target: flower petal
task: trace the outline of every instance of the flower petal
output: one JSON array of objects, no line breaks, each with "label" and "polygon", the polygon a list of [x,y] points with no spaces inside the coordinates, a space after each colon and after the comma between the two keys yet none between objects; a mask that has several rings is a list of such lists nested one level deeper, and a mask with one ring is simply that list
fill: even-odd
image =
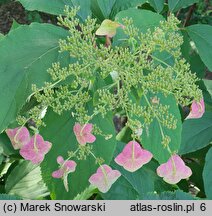
[{"label": "flower petal", "polygon": [[31,157],[31,162],[34,164],[38,164],[42,162],[44,159],[44,155],[41,153],[36,154],[32,159]]},{"label": "flower petal", "polygon": [[38,148],[38,151],[43,153],[44,154],[48,153],[48,152],[50,149],[52,145],[50,142],[46,141],[44,141],[43,137],[41,135],[37,134],[33,137],[35,138],[35,142],[34,140],[37,150]]},{"label": "flower petal", "polygon": [[64,167],[66,167],[66,171],[69,172],[74,172],[76,168],[76,164],[77,165],[75,161],[71,160],[69,160],[65,162]]},{"label": "flower petal", "polygon": [[52,177],[55,178],[62,178],[64,174],[64,171],[61,169],[59,169],[57,170],[52,173]]},{"label": "flower petal", "polygon": [[64,160],[62,156],[58,156],[57,159],[57,163],[61,165],[64,163]]},{"label": "flower petal", "polygon": [[123,168],[131,172],[134,172],[140,168],[151,160],[152,156],[151,152],[142,149],[140,145],[140,144],[135,141],[130,141],[124,148],[122,152],[115,158],[115,162],[121,166],[123,166]]},{"label": "flower petal", "polygon": [[37,134],[32,137],[31,137],[30,141],[21,148],[20,153],[23,158],[27,160],[30,160],[32,163],[37,164],[43,161],[44,157],[45,154],[49,151],[51,147],[51,143],[44,141],[42,137],[38,134]]},{"label": "flower petal", "polygon": [[80,124],[79,123],[75,123],[73,130],[76,136],[78,136],[80,133],[82,128]]},{"label": "flower petal", "polygon": [[101,36],[107,36],[111,38],[116,34],[116,30],[119,26],[120,27],[124,28],[123,25],[120,24],[114,21],[108,20],[110,19],[105,19],[101,24],[101,26],[97,29],[96,34],[96,35]]},{"label": "flower petal", "polygon": [[19,149],[24,145],[30,140],[30,135],[28,129],[25,127],[17,127],[19,128],[12,129],[8,129],[6,130],[6,134],[7,134],[14,148],[15,149]]},{"label": "flower petal", "polygon": [[86,137],[79,135],[77,135],[76,138],[79,144],[82,145],[86,145]]},{"label": "flower petal", "polygon": [[189,167],[185,165],[184,161],[177,155],[175,154],[176,155],[172,155],[170,159],[165,163],[161,165],[157,168],[157,174],[161,177],[163,177],[164,181],[165,181],[170,184],[174,184],[178,183],[181,179],[185,179],[191,176],[192,172],[190,168]]},{"label": "flower petal", "polygon": [[83,133],[91,133],[93,126],[93,125],[89,123],[83,126]]},{"label": "flower petal", "polygon": [[200,102],[194,101],[193,101],[191,106],[191,110],[189,114],[186,118],[187,119],[197,118],[201,118],[205,111],[205,108],[204,99],[201,99]]},{"label": "flower petal", "polygon": [[92,175],[89,179],[89,182],[93,185],[97,187],[101,192],[105,193],[110,189],[112,185],[121,175],[121,173],[117,170],[112,170],[109,166],[105,164],[98,168],[96,173]]},{"label": "flower petal", "polygon": [[82,127],[79,123],[75,123],[74,128],[75,129],[73,129],[77,140],[80,145],[86,145],[86,143],[93,143],[96,139],[96,137],[92,134],[91,133],[93,126],[92,124],[86,124],[83,126]]},{"label": "flower petal", "polygon": [[85,136],[85,139],[87,143],[91,143],[95,142],[96,138],[93,134],[89,134]]}]

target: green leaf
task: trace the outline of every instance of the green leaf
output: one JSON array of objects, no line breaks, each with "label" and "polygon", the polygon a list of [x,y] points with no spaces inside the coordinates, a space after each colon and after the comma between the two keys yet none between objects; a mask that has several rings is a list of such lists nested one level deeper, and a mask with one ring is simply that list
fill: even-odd
[{"label": "green leaf", "polygon": [[149,0],[150,5],[159,13],[162,11],[164,6],[165,0]]},{"label": "green leaf", "polygon": [[80,6],[80,11],[79,9],[78,15],[81,19],[83,22],[87,17],[87,16],[91,15],[90,6],[90,0],[50,0],[52,1],[46,0],[18,0],[27,10],[32,11],[36,10],[39,11],[51,14],[56,15],[64,14],[64,10],[66,5],[70,7]]},{"label": "green leaf", "polygon": [[[153,30],[156,26],[159,26],[160,21],[164,20],[163,16],[160,15],[151,11],[145,10],[136,9],[134,8],[130,8],[130,9],[119,12],[116,16],[116,20],[120,23],[122,24],[123,23],[122,19],[127,17],[132,19],[133,21],[133,25],[139,29],[140,31],[140,32],[144,33],[149,29]],[[123,31],[122,29],[117,29],[117,33],[115,37],[114,38],[114,43],[115,45],[119,44],[119,41],[121,41],[126,38],[126,36]]]},{"label": "green leaf", "polygon": [[13,21],[12,25],[10,29],[11,30],[9,31],[14,30],[20,27],[22,25],[15,21],[17,20],[13,19]]},{"label": "green leaf", "polygon": [[[55,159],[60,155],[67,159],[67,151],[75,151],[78,147],[77,143],[76,138],[73,132],[73,128],[75,121],[69,112],[65,113],[60,116],[56,114],[50,110],[47,113],[44,120],[47,126],[40,131],[45,140],[52,142],[53,146],[49,153],[46,155],[45,159],[41,165],[42,173],[43,178],[51,193],[52,198],[57,199],[72,199],[80,193],[84,191],[89,185],[88,178],[94,173],[95,173],[98,167],[95,163],[95,161],[91,155],[87,157],[86,161],[76,161],[77,165],[76,170],[74,173],[69,174],[68,180],[69,184],[69,192],[66,192],[63,183],[62,179],[53,179],[51,176],[52,172],[58,169],[58,165]],[[97,124],[104,133],[105,134],[112,134],[113,138],[106,140],[101,136],[97,135],[97,141],[91,145],[93,146],[93,151],[96,157],[100,157],[104,159],[106,164],[110,163],[111,160],[116,147],[116,143],[114,131],[114,126],[112,121],[112,117],[111,113],[107,113],[109,114],[103,119],[98,116],[94,117],[91,123]]]},{"label": "green leaf", "polygon": [[4,39],[4,35],[0,33],[0,41]]},{"label": "green leaf", "polygon": [[125,177],[121,176],[112,186],[110,190],[106,193],[101,193],[101,197],[106,200],[136,200],[138,196],[138,194],[134,188],[132,186],[127,180]]},{"label": "green leaf", "polygon": [[10,155],[15,154],[17,153],[16,149],[15,151],[7,135],[5,134],[7,133],[3,133],[1,134],[0,135],[0,148],[2,148],[5,155],[9,156]]},{"label": "green leaf", "polygon": [[[160,127],[157,119],[155,117],[153,121],[151,124],[148,129],[144,131],[141,138],[142,138],[142,145],[148,150],[153,153],[154,157],[160,164],[165,162],[170,158],[170,154],[166,148],[165,149],[161,143],[162,141],[162,136]],[[176,152],[179,150],[181,141],[181,132],[182,128],[181,117],[179,109],[175,99],[172,95],[166,97],[161,94],[157,94],[159,95],[149,95],[149,101],[152,96],[157,96],[157,98],[160,98],[160,103],[164,105],[168,105],[170,107],[169,111],[174,117],[177,121],[177,128],[175,129],[168,129],[161,125],[164,135],[166,135],[170,137],[171,138],[171,142],[169,144],[169,148],[170,148],[172,152]],[[147,104],[147,103],[143,97],[141,103],[143,105]]]},{"label": "green leaf", "polygon": [[160,21],[164,20],[163,16],[162,16],[151,11],[146,10],[142,10],[133,8],[130,8],[130,9],[119,12],[116,16],[116,18],[118,21],[118,22],[122,23],[122,19],[128,17],[128,18],[132,18],[133,22],[133,25],[138,28],[141,32],[145,33],[149,28],[152,29],[159,25]]},{"label": "green leaf", "polygon": [[207,89],[211,96],[212,96],[212,80],[203,79],[203,81]]},{"label": "green leaf", "polygon": [[191,152],[193,152],[206,146],[212,141],[212,133],[211,135],[212,127],[212,112],[205,112],[201,119],[189,119],[184,121],[182,129],[182,140],[179,152],[179,154],[185,154]]},{"label": "green leaf", "polygon": [[206,156],[205,164],[203,172],[203,176],[205,191],[207,198],[208,199],[212,199],[212,171],[211,173],[212,167],[212,148],[210,148]]},{"label": "green leaf", "polygon": [[197,160],[193,160],[187,164],[191,169],[192,170],[192,174],[189,178],[189,182],[190,180],[200,191],[200,192],[204,194],[204,186],[203,179],[202,175],[204,166],[204,162],[195,158]]},{"label": "green leaf", "polygon": [[22,200],[20,197],[6,194],[0,194],[0,200]]},{"label": "green leaf", "polygon": [[[207,111],[211,111],[211,109],[208,109],[208,105],[211,106],[212,106],[212,96],[209,91],[210,91],[210,80],[212,82],[210,79],[209,82],[204,82],[204,79],[201,80],[200,79],[197,83],[199,87],[202,91],[205,105],[205,110]],[[208,84],[209,86],[205,86]]]},{"label": "green leaf", "polygon": [[183,36],[183,43],[181,47],[181,51],[183,56],[190,64],[190,68],[192,73],[196,73],[197,76],[202,79],[204,76],[205,78],[205,71],[206,67],[204,63],[202,61],[194,45],[189,36],[186,31],[181,31],[181,33]]},{"label": "green leaf", "polygon": [[194,42],[201,58],[202,60],[208,68],[208,69],[212,71],[212,60],[211,62],[212,56],[212,42],[211,38],[212,32],[212,26],[209,25],[197,24],[195,25],[194,25],[187,27],[187,31],[189,35]]},{"label": "green leaf", "polygon": [[26,161],[22,161],[21,163],[12,170],[7,179],[5,186],[6,193],[22,197],[25,199],[35,199],[47,196],[49,193],[47,189],[42,180],[41,174],[40,167],[36,165],[34,165],[30,162]]},{"label": "green leaf", "polygon": [[146,0],[107,0],[91,0],[91,6],[93,14],[101,21],[102,21],[107,18],[111,19],[113,20],[116,15],[119,11],[125,10],[143,4]]},{"label": "green leaf", "polygon": [[187,193],[184,192],[180,190],[177,190],[173,192],[170,191],[166,192],[159,193],[161,194],[149,193],[144,196],[145,201],[146,200],[195,200],[195,199],[191,194]]},{"label": "green leaf", "polygon": [[[111,12],[114,5],[116,1],[117,0],[92,0],[92,6],[93,8],[96,7],[96,11],[94,8],[94,13],[96,12],[97,14],[101,12],[103,16],[103,20],[105,18],[109,18]],[[98,17],[99,19],[99,16]]]},{"label": "green leaf", "polygon": [[126,10],[126,9],[138,7],[137,6],[142,4],[147,0],[124,0],[126,1],[120,0],[116,0],[116,1],[111,12],[111,18],[116,16],[116,14],[120,11]]},{"label": "green leaf", "polygon": [[9,123],[15,120],[18,112],[24,104],[27,98],[31,93],[31,84],[37,84],[40,88],[46,80],[47,82],[50,77],[46,70],[56,61],[64,62],[69,60],[68,55],[58,53],[58,39],[67,37],[67,31],[59,27],[47,24],[42,24],[34,23],[29,26],[20,26],[19,28],[12,31],[1,41],[0,52],[0,93],[1,100],[0,113],[0,134],[9,124]]},{"label": "green leaf", "polygon": [[88,200],[93,194],[97,192],[97,190],[95,186],[91,185],[85,189],[80,195],[79,193],[76,197],[75,196],[73,200]]},{"label": "green leaf", "polygon": [[199,2],[199,0],[169,0],[168,3],[168,4],[170,11],[174,12],[182,8],[185,8],[195,3]]}]

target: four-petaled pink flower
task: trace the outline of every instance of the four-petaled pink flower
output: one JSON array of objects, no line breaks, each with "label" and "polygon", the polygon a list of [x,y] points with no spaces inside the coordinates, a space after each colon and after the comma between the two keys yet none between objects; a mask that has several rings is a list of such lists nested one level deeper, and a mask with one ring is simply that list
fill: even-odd
[{"label": "four-petaled pink flower", "polygon": [[57,158],[57,162],[60,166],[60,168],[52,173],[52,177],[55,178],[63,178],[63,176],[69,174],[70,172],[74,172],[76,168],[76,162],[72,160],[66,160],[65,162],[62,156],[58,156]]},{"label": "four-petaled pink flower", "polygon": [[43,161],[44,157],[44,156],[50,149],[52,145],[50,142],[46,141],[44,141],[41,135],[37,134],[32,137],[31,137],[30,141],[21,148],[20,153],[20,154],[24,159],[29,160],[33,163],[36,164],[38,164]]},{"label": "four-petaled pink flower", "polygon": [[187,119],[197,118],[201,118],[205,111],[205,106],[203,98],[199,101],[201,102],[193,101],[191,106],[191,110],[189,114],[186,118]]},{"label": "four-petaled pink flower", "polygon": [[6,134],[7,134],[14,148],[15,149],[19,149],[23,147],[30,139],[30,135],[28,129],[25,127],[19,127],[12,129],[8,129],[6,130]]},{"label": "four-petaled pink flower", "polygon": [[150,161],[153,155],[152,154],[152,153],[146,150],[142,149],[139,143],[135,141],[130,141],[124,148],[122,152],[115,158],[115,162],[121,166],[123,166],[123,168],[131,172],[134,172]]},{"label": "four-petaled pink flower", "polygon": [[76,137],[79,144],[84,145],[86,145],[86,143],[91,143],[95,142],[96,138],[93,134],[91,134],[92,129],[93,125],[91,124],[86,124],[83,126],[82,126],[78,123],[77,122],[74,126],[74,130],[73,128]]},{"label": "four-petaled pink flower", "polygon": [[192,172],[190,168],[189,167],[185,165],[184,161],[177,155],[175,154],[171,156],[171,157],[167,162],[161,165],[157,168],[157,174],[161,177],[163,177],[163,180],[168,183],[170,184],[174,184],[178,183],[181,179],[185,179],[191,176]]},{"label": "four-petaled pink flower", "polygon": [[112,168],[105,164],[103,165],[101,165],[97,170],[97,172],[90,177],[89,180],[90,183],[98,188],[101,192],[105,193],[110,189],[112,185],[121,175],[121,173],[117,170],[112,170]]},{"label": "four-petaled pink flower", "polygon": [[64,186],[67,192],[69,191],[68,184],[68,175],[70,172],[74,172],[76,168],[76,164],[77,165],[75,161],[71,160],[67,160],[65,161],[62,156],[58,156],[57,158],[57,162],[60,166],[60,168],[52,173],[52,177],[55,178],[62,178],[63,180]]}]

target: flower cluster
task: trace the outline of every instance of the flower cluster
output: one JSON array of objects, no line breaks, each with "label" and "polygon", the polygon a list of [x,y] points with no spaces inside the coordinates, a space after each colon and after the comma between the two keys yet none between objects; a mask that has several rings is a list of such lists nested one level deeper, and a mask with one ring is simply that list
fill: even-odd
[{"label": "flower cluster", "polygon": [[[182,36],[178,32],[179,21],[172,15],[153,30],[149,30],[145,33],[141,33],[133,24],[132,20],[126,19],[122,21],[124,25],[106,19],[101,25],[97,24],[95,19],[88,17],[83,24],[76,17],[77,9],[73,8],[70,12],[66,7],[66,17],[59,16],[59,25],[66,27],[70,34],[66,39],[59,41],[60,52],[68,51],[73,62],[63,67],[56,61],[48,71],[52,81],[46,82],[42,89],[33,84],[33,93],[40,107],[51,107],[55,113],[61,114],[65,111],[70,111],[77,122],[74,126],[73,132],[79,145],[78,149],[65,160],[61,155],[56,159],[60,167],[52,173],[52,178],[63,179],[65,188],[68,192],[68,174],[75,171],[77,165],[75,161],[70,159],[75,157],[79,160],[85,159],[87,155],[92,155],[99,166],[96,173],[89,178],[89,182],[99,188],[100,192],[107,192],[115,181],[121,176],[120,172],[106,165],[102,159],[95,156],[92,151],[92,145],[87,145],[95,142],[97,138],[93,135],[94,131],[107,138],[97,125],[89,123],[95,115],[105,116],[109,112],[120,112],[127,120],[126,124],[132,131],[131,141],[126,145],[121,153],[116,156],[115,162],[130,172],[135,172],[152,159],[152,153],[142,148],[139,144],[143,129],[148,129],[155,118],[161,129],[162,141],[165,151],[169,149],[170,138],[162,128],[172,130],[176,129],[177,122],[168,105],[164,104],[159,95],[172,96],[176,103],[185,106],[191,104],[191,112],[187,118],[200,118],[205,110],[201,92],[196,83],[199,79],[191,71],[189,65],[181,55]],[[10,131],[12,144],[16,149],[20,148],[20,154],[25,158],[35,163],[41,162],[45,154],[49,151],[51,144],[44,141],[40,135],[35,135],[31,139],[23,127],[19,132]],[[170,151],[171,156],[168,162],[158,167],[157,172],[168,183],[175,184],[184,178],[188,178],[192,173],[179,156]],[[120,46],[111,46],[112,38],[119,26],[125,36],[119,42]],[[41,125],[40,118],[36,118],[39,110],[35,107],[28,115],[34,120],[36,125]],[[106,44],[100,44],[98,36],[106,36]],[[164,59],[164,52],[173,62],[169,62]]]},{"label": "flower cluster", "polygon": [[76,162],[72,160],[66,160],[65,162],[62,156],[58,156],[57,158],[57,162],[59,165],[60,166],[59,169],[53,172],[52,175],[53,178],[61,178],[63,179],[65,188],[67,192],[69,191],[68,184],[68,179],[67,181],[68,175],[68,174],[75,171],[76,167]]},{"label": "flower cluster", "polygon": [[87,143],[93,143],[96,139],[96,138],[92,133],[91,135],[92,128],[92,124],[86,124],[82,127],[79,123],[76,123],[73,130],[74,130],[75,135],[77,140],[80,145],[85,145]]},{"label": "flower cluster", "polygon": [[[122,166],[125,169],[130,172],[134,172],[141,168],[145,164],[149,162],[153,157],[152,153],[142,148],[140,144],[133,140],[128,143],[124,148],[121,153],[116,156],[115,161],[118,165]],[[157,174],[164,179],[167,183],[172,184],[176,184],[182,179],[188,178],[192,173],[189,167],[187,167],[183,161],[178,155],[174,154],[168,161],[168,162],[161,165],[157,168]],[[92,175],[89,179],[89,181],[92,185],[97,187],[101,192],[106,193],[110,189],[112,185],[121,175],[121,174],[118,170],[114,170],[106,164],[101,164],[92,152],[90,152],[92,156],[94,156],[96,160],[99,164],[99,168],[97,169],[96,173]],[[62,156],[57,156],[57,162],[59,165],[59,169],[53,172],[52,175],[53,178],[59,178],[63,179],[64,185],[67,192],[69,190],[68,185],[68,174],[75,171],[77,165],[74,160],[68,160],[72,157],[76,156],[75,154],[71,154],[71,155],[68,159],[64,160]],[[73,131],[80,146],[84,146],[84,148],[87,143],[91,143],[95,142],[96,138],[92,133],[93,125],[88,123],[82,126],[77,122],[74,126]]]},{"label": "flower cluster", "polygon": [[[172,15],[153,30],[149,30],[145,33],[140,33],[137,28],[133,26],[132,20],[124,19],[123,24],[108,20],[104,20],[101,25],[97,24],[95,19],[87,18],[83,24],[76,18],[77,8],[70,9],[66,8],[66,17],[59,16],[59,24],[69,29],[70,35],[65,39],[59,41],[60,51],[68,51],[71,57],[76,60],[72,63],[64,67],[60,66],[60,62],[53,63],[52,67],[48,71],[52,79],[51,82],[45,83],[44,87],[40,89],[33,85],[33,89],[35,97],[42,107],[52,107],[53,111],[60,114],[64,111],[71,111],[77,122],[83,123],[88,122],[92,119],[93,114],[89,112],[87,108],[91,100],[95,101],[94,113],[101,114],[103,118],[108,112],[121,109],[128,120],[127,125],[132,131],[132,139],[136,139],[140,141],[140,136],[138,122],[142,119],[142,129],[148,128],[156,116],[161,127],[174,130],[177,124],[175,117],[170,111],[170,107],[161,102],[157,94],[171,95],[175,98],[177,103],[186,106],[195,100],[197,104],[202,99],[202,93],[196,84],[198,80],[195,74],[191,72],[188,63],[181,57],[181,46],[183,42],[182,36],[178,32],[178,27],[179,21]],[[117,27],[125,34],[124,39],[119,41],[120,45],[115,47],[105,44],[99,44],[98,39],[99,36],[104,36],[111,41],[116,32]],[[164,52],[173,60],[172,64],[165,61],[162,56]],[[81,135],[77,134],[78,143],[85,143],[85,140],[80,140]],[[93,141],[94,137],[88,135],[85,139]],[[76,128],[76,134],[79,129],[79,124]],[[150,93],[154,98],[149,98]],[[133,98],[138,97],[138,102]],[[141,103],[144,99],[145,103]]]},{"label": "flower cluster", "polygon": [[20,149],[20,154],[24,159],[29,160],[34,164],[38,164],[42,162],[44,158],[45,154],[47,154],[51,148],[52,144],[48,141],[44,141],[43,137],[39,134],[35,134],[34,136],[30,137],[30,133],[26,127],[17,127],[19,128],[11,129],[7,129],[6,132],[15,150],[16,149]]}]

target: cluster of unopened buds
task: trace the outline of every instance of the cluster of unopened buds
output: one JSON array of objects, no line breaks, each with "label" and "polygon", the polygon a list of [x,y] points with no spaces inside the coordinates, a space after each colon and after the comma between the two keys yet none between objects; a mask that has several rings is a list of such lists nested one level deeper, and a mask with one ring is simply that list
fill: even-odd
[{"label": "cluster of unopened buds", "polygon": [[[43,161],[45,154],[47,154],[52,145],[50,142],[44,140],[41,135],[37,134],[31,137],[27,127],[19,127],[14,129],[7,129],[6,132],[11,141],[14,149],[20,149],[20,154],[24,159],[29,160],[34,164],[38,164]],[[129,172],[134,172],[141,168],[143,165],[149,163],[153,156],[152,153],[142,148],[140,144],[136,141],[132,139],[115,158],[115,162]],[[190,168],[186,165],[179,155],[173,153],[167,162],[160,165],[157,169],[158,176],[163,177],[164,181],[170,184],[176,184],[182,179],[186,179],[191,176],[192,172]],[[89,178],[89,182],[96,187],[102,192],[105,193],[110,189],[112,185],[121,175],[120,171],[114,170],[108,165],[99,163],[99,167],[96,172]],[[74,160],[69,160],[73,155],[65,160],[62,156],[57,156],[57,162],[59,165],[59,169],[52,172],[52,178],[59,178],[63,179],[65,188],[68,192],[68,179],[67,181],[68,174],[75,171],[77,165]],[[88,143],[93,143],[96,141],[96,137],[92,133],[93,126],[91,123],[87,123],[82,126],[78,123],[75,123],[73,131],[80,146],[84,146]],[[204,102],[203,99],[199,102],[194,101],[191,106],[191,111],[187,118],[201,118],[205,110]]]}]

